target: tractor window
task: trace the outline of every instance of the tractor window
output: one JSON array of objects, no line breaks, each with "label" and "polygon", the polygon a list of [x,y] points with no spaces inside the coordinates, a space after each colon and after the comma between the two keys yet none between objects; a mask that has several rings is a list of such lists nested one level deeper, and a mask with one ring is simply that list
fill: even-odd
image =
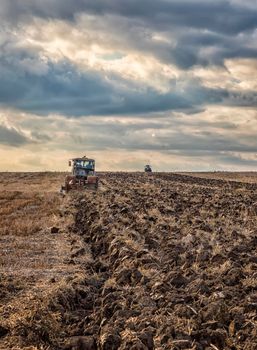
[{"label": "tractor window", "polygon": [[94,170],[94,161],[80,160],[76,160],[74,164],[76,168],[82,168],[92,170]]},{"label": "tractor window", "polygon": [[94,167],[94,165],[92,161],[84,161],[83,163],[83,167],[87,169],[93,169]]}]

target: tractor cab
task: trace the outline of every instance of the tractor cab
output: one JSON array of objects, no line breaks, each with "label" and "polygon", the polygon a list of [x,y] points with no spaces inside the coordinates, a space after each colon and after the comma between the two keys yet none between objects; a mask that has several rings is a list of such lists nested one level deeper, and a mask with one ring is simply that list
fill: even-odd
[{"label": "tractor cab", "polygon": [[95,173],[95,160],[88,158],[85,156],[81,158],[76,158],[69,160],[69,166],[72,167],[71,174],[66,176],[65,181],[65,185],[61,187],[61,191],[66,193],[72,190],[80,190],[88,188],[92,188],[97,189],[98,187],[98,177]]},{"label": "tractor cab", "polygon": [[72,166],[72,175],[79,177],[86,177],[89,175],[94,175],[95,173],[95,160],[84,157],[82,158],[76,158],[69,161],[69,166]]},{"label": "tractor cab", "polygon": [[144,171],[147,172],[152,172],[152,170],[151,166],[147,164],[146,166],[145,164]]}]

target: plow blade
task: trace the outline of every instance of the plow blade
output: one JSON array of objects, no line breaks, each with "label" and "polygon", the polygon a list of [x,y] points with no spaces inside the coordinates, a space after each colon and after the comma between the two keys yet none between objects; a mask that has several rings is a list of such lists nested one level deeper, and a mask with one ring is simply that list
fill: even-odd
[{"label": "plow blade", "polygon": [[65,192],[69,192],[71,190],[82,190],[87,188],[96,189],[98,188],[98,177],[96,176],[89,176],[85,179],[86,178],[78,178],[74,176],[67,176],[65,180],[65,185],[61,187]]}]

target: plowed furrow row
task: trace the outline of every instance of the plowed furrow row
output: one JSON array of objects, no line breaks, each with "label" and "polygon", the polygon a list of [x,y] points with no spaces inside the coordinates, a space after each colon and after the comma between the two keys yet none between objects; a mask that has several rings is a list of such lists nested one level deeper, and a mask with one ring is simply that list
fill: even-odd
[{"label": "plowed furrow row", "polygon": [[77,210],[74,231],[82,237],[86,248],[90,250],[93,259],[86,264],[85,301],[88,297],[88,309],[83,311],[84,317],[74,335],[83,336],[84,348],[93,349],[249,349],[256,349],[256,303],[257,299],[256,266],[256,192],[252,187],[237,188],[231,191],[231,185],[224,182],[223,186],[208,186],[208,181],[203,185],[202,181],[190,183],[177,181],[177,175],[167,177],[141,174],[118,174],[110,173],[102,175],[100,190],[96,192],[87,192],[77,198]]}]

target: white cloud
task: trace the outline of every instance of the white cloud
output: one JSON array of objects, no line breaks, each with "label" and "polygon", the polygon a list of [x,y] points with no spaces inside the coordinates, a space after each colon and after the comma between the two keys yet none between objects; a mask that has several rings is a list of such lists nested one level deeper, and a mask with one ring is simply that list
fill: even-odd
[{"label": "white cloud", "polygon": [[226,89],[232,91],[256,91],[257,87],[257,82],[256,78],[257,74],[257,59],[227,59],[224,63],[224,67],[216,66],[203,67],[197,66],[192,71],[193,76],[200,79],[203,85],[209,88],[215,88]]},{"label": "white cloud", "polygon": [[[115,21],[118,21],[117,25],[121,26],[120,20],[111,16],[106,18],[101,25],[94,16],[84,15],[78,18],[77,24],[56,20],[51,21],[40,19],[24,26],[19,36],[26,38],[22,45],[23,47],[32,48],[37,47],[40,54],[40,61],[36,64],[27,60],[22,60],[21,65],[37,74],[46,72],[47,67],[46,60],[48,59],[56,63],[66,58],[81,70],[94,70],[103,74],[116,74],[122,78],[146,87],[148,86],[162,92],[168,91],[170,87],[170,81],[178,78],[182,71],[173,64],[166,64],[157,59],[151,52],[144,52],[129,46],[127,42],[128,38],[124,38],[124,32],[115,31]],[[149,36],[158,41],[166,41],[164,34],[152,33],[149,32]]]}]

